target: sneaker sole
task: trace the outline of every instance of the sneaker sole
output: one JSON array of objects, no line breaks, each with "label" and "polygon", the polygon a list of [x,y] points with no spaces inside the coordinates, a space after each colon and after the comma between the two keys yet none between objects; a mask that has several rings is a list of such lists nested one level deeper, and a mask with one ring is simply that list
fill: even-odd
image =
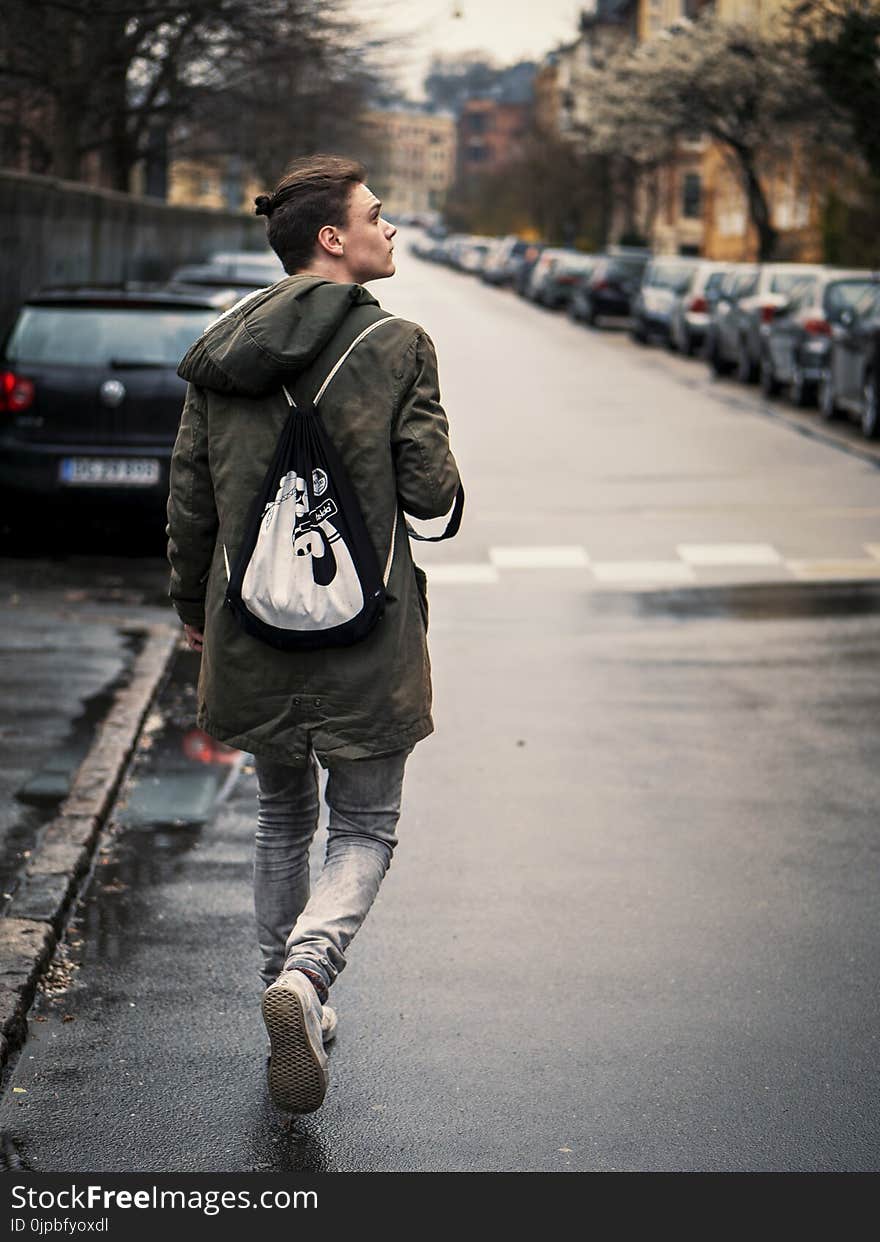
[{"label": "sneaker sole", "polygon": [[327,1069],[313,1047],[308,1034],[301,998],[295,991],[281,987],[273,987],[264,992],[262,1010],[271,1045],[271,1057],[268,1069],[268,1086],[273,1102],[282,1110],[295,1113],[306,1113],[314,1111],[320,1107],[324,1099],[328,1083]]}]

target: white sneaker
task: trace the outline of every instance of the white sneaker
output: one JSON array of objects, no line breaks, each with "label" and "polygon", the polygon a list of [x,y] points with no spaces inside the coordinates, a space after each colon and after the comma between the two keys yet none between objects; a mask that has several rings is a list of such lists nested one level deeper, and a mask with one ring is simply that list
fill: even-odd
[{"label": "white sneaker", "polygon": [[[298,969],[284,972],[263,994],[262,1011],[270,1042],[270,1059],[268,1067],[268,1086],[271,1097],[276,1106],[288,1112],[303,1113],[315,1111],[323,1102],[329,1079],[327,1055],[324,1051],[321,1005],[314,987],[308,977]],[[335,1016],[331,1008],[332,1024],[335,1030]]]}]

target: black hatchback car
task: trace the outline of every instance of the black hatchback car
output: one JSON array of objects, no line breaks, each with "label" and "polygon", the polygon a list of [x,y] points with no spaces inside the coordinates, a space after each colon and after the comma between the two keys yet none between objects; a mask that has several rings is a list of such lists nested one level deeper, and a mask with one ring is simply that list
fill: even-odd
[{"label": "black hatchback car", "polygon": [[145,508],[166,503],[169,465],[187,385],[175,373],[181,357],[204,329],[237,299],[233,292],[180,293],[129,288],[48,291],[31,297],[22,307],[0,353],[0,486],[7,509],[16,501],[43,505],[92,500],[133,503]]}]

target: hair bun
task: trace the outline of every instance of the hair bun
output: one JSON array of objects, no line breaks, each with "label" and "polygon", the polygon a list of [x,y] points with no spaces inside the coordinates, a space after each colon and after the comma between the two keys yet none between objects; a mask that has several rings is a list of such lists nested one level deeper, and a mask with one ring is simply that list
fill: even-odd
[{"label": "hair bun", "polygon": [[269,195],[261,194],[254,199],[255,207],[255,214],[270,216],[272,209],[272,200]]}]

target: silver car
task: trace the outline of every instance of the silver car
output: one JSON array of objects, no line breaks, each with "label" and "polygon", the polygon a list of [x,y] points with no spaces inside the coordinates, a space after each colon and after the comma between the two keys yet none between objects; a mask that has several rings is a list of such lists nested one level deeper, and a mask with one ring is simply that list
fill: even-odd
[{"label": "silver car", "polygon": [[771,323],[776,312],[787,305],[804,280],[821,272],[823,266],[791,263],[768,263],[742,266],[723,279],[718,300],[709,325],[706,354],[712,371],[718,376],[733,370],[742,382],[753,383],[758,378],[762,346],[762,327]]},{"label": "silver car", "polygon": [[669,330],[670,346],[687,356],[691,356],[699,351],[704,344],[710,321],[712,309],[719,297],[723,279],[733,265],[711,260],[700,260],[694,268],[687,285],[675,300],[672,310]]},{"label": "silver car", "polygon": [[660,335],[669,342],[674,308],[687,289],[699,262],[697,258],[686,256],[664,256],[653,259],[644,272],[641,285],[632,305],[630,336],[636,343],[645,344],[652,335]]}]

